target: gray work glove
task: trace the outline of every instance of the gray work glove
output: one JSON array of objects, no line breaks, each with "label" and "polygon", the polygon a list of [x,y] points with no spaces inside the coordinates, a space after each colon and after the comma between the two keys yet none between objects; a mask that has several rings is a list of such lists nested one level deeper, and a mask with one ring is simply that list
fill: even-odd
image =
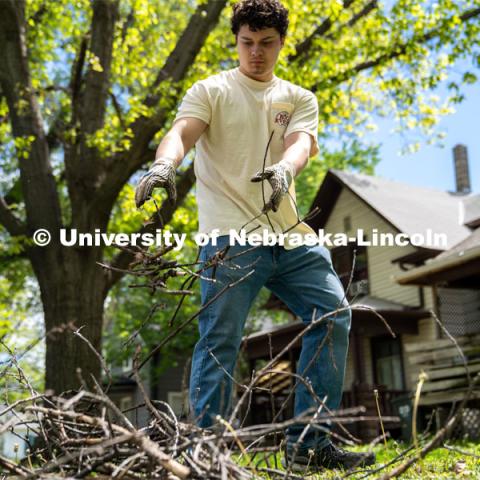
[{"label": "gray work glove", "polygon": [[257,172],[251,179],[252,182],[259,182],[267,179],[271,186],[273,191],[269,200],[262,210],[264,214],[270,209],[275,213],[278,209],[281,201],[285,194],[287,193],[295,174],[295,168],[289,162],[283,161],[265,168],[263,172],[261,171]]},{"label": "gray work glove", "polygon": [[161,187],[165,188],[167,191],[169,200],[173,204],[175,204],[177,195],[176,190],[175,178],[176,172],[176,165],[174,160],[169,158],[159,157],[153,164],[150,169],[140,180],[135,191],[135,202],[138,209],[143,203],[150,198],[154,188]]}]

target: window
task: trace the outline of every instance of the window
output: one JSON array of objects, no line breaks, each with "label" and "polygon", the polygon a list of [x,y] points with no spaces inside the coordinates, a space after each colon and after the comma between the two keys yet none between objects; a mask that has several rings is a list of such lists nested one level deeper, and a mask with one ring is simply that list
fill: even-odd
[{"label": "window", "polygon": [[[358,246],[354,243],[348,244],[350,245],[333,248],[331,252],[333,265],[345,289],[348,285],[355,256],[355,262],[352,283],[361,281],[362,280],[368,280],[368,267],[367,250],[365,246]],[[349,292],[349,297],[351,297],[353,293]]]},{"label": "window", "polygon": [[402,390],[405,388],[403,366],[401,350],[401,342],[399,338],[382,337],[371,338],[372,356],[374,372],[374,377],[376,385],[383,385],[392,390]]},{"label": "window", "polygon": [[180,391],[171,391],[167,393],[167,402],[177,417],[180,417],[183,411],[184,396],[182,392]]},{"label": "window", "polygon": [[127,412],[125,411],[133,407],[133,398],[130,396],[124,396],[119,399],[118,404],[119,408],[125,415],[129,420],[133,421],[134,419],[134,415],[135,411],[132,409]]},{"label": "window", "polygon": [[132,371],[133,367],[133,358],[131,357],[126,358],[128,359],[123,360],[121,367],[122,374],[123,373],[129,373]]},{"label": "window", "polygon": [[133,405],[132,398],[129,396],[124,396],[119,399],[119,407],[121,411],[124,411],[132,407]]}]

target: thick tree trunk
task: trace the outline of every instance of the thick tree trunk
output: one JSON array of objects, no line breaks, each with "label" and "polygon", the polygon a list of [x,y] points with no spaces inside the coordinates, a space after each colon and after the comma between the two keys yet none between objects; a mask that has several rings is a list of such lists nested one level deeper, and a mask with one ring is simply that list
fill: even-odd
[{"label": "thick tree trunk", "polygon": [[45,389],[52,390],[57,394],[72,389],[77,390],[81,385],[80,377],[89,385],[92,385],[92,376],[99,380],[101,379],[101,369],[99,360],[84,340],[74,335],[71,328],[63,328],[63,323],[72,324],[77,328],[83,327],[81,332],[98,352],[101,352],[101,344],[103,311],[103,304],[97,305],[93,302],[83,303],[80,298],[72,298],[68,295],[61,295],[61,299],[44,302],[46,329],[53,332],[46,337],[46,366]]},{"label": "thick tree trunk", "polygon": [[100,381],[102,372],[99,359],[86,342],[73,333],[75,329],[81,328],[81,333],[91,344],[97,352],[101,354],[101,346],[105,292],[105,278],[101,268],[95,263],[101,256],[101,250],[95,246],[80,250],[73,247],[60,247],[61,262],[50,266],[38,255],[33,261],[40,287],[45,318],[46,336],[46,379],[45,388],[53,391],[57,394],[80,387],[82,377],[88,385],[92,385],[92,376]]}]

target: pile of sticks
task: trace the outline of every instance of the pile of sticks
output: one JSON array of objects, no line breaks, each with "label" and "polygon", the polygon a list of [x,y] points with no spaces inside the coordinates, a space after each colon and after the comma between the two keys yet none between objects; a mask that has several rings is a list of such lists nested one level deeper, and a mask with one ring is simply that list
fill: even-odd
[{"label": "pile of sticks", "polygon": [[0,471],[6,471],[21,478],[50,478],[54,475],[64,478],[84,478],[93,472],[113,478],[151,479],[155,478],[182,479],[241,479],[258,478],[259,472],[267,472],[271,475],[292,478],[297,476],[279,470],[277,464],[267,468],[258,466],[265,458],[260,458],[255,465],[255,452],[262,451],[275,453],[279,447],[255,449],[264,439],[275,434],[279,435],[292,422],[303,422],[306,427],[328,421],[343,423],[355,421],[355,416],[362,409],[352,409],[337,413],[321,420],[311,415],[276,424],[259,425],[235,429],[225,420],[220,419],[215,430],[201,429],[190,423],[180,422],[167,404],[157,401],[158,409],[146,395],[144,403],[133,408],[146,408],[150,415],[150,420],[145,428],[137,428],[130,420],[126,412],[122,412],[98,386],[95,393],[82,389],[78,393],[55,397],[35,393],[31,396],[13,403],[0,412],[0,430],[0,435],[7,430],[13,432],[20,426],[26,426],[27,434],[23,439],[29,446],[27,457],[18,463],[0,456]]},{"label": "pile of sticks", "polygon": [[[30,445],[30,455],[19,464],[0,457],[0,467],[23,478],[37,478],[54,474],[67,478],[84,478],[92,472],[114,478],[232,478],[237,479],[252,478],[248,472],[238,467],[231,457],[227,438],[223,439],[218,435],[203,431],[190,424],[178,422],[172,412],[167,413],[154,407],[150,401],[149,410],[153,417],[145,428],[136,428],[125,414],[118,409],[105,394],[82,391],[70,398],[36,396],[10,405],[9,411],[18,410],[21,402],[24,414],[20,422],[10,421],[10,425],[4,424],[2,430],[13,425],[25,424],[36,437],[35,445]],[[11,419],[20,418],[15,414]]]}]

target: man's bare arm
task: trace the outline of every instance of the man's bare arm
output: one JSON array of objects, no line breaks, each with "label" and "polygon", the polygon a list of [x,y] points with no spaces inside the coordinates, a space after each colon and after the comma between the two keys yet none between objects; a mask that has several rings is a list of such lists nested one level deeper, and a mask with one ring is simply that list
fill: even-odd
[{"label": "man's bare arm", "polygon": [[156,152],[155,160],[149,170],[140,180],[136,188],[135,195],[135,201],[137,208],[150,198],[154,189],[158,187],[166,188],[170,202],[175,205],[177,195],[176,190],[175,179],[176,169],[180,164],[188,152],[195,144],[208,125],[201,120],[191,117],[187,117],[177,120],[172,127],[162,140]]},{"label": "man's bare arm", "polygon": [[281,162],[287,162],[294,167],[294,176],[297,176],[303,169],[307,165],[312,143],[312,138],[308,133],[301,131],[297,132],[294,132],[285,137],[284,140],[285,151],[282,158]]},{"label": "man's bare arm", "polygon": [[155,158],[169,158],[175,160],[175,166],[178,167],[191,148],[193,147],[207,127],[209,125],[200,119],[190,117],[178,119],[161,141],[157,149]]}]

